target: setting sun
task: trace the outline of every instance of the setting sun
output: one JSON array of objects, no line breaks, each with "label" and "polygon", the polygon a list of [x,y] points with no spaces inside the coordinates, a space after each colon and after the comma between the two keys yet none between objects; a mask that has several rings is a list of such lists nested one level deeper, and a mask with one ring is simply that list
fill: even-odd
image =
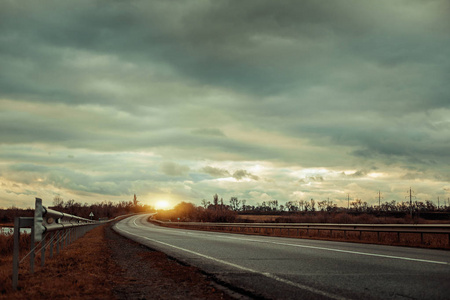
[{"label": "setting sun", "polygon": [[165,209],[169,208],[169,202],[164,200],[159,200],[161,201],[156,202],[155,207],[157,209]]}]

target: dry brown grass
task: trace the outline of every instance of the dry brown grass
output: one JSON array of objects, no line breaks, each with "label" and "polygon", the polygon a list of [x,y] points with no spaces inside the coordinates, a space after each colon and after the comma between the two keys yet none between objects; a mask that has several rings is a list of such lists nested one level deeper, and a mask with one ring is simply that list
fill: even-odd
[{"label": "dry brown grass", "polygon": [[0,299],[39,299],[43,298],[52,299],[110,299],[114,297],[111,293],[112,287],[112,283],[108,279],[109,274],[114,270],[115,266],[109,259],[108,250],[104,240],[103,226],[91,231],[70,245],[52,259],[46,258],[46,265],[42,268],[38,267],[40,264],[38,258],[36,262],[35,274],[29,274],[29,262],[24,262],[20,267],[18,291],[13,291],[11,278],[12,272],[12,254],[4,257],[0,266]]},{"label": "dry brown grass", "polygon": [[[0,234],[0,255],[4,258],[13,254],[13,249],[14,239],[13,234],[4,235]],[[22,234],[21,233],[19,242],[20,244],[19,248],[22,252],[29,248],[30,239],[30,235],[28,234]],[[1,267],[1,262],[0,265]]]},{"label": "dry brown grass", "polygon": [[275,222],[275,220],[281,216],[277,215],[239,215],[238,218],[237,222],[242,221],[244,222],[249,221],[257,223],[271,222]]},{"label": "dry brown grass", "polygon": [[[207,277],[195,268],[182,265],[168,258],[165,254],[150,250],[115,233],[110,229],[109,224],[94,229],[70,245],[50,259],[46,256],[46,265],[42,268],[38,267],[40,264],[39,255],[36,260],[36,270],[35,274],[30,274],[28,259],[20,268],[19,287],[18,291],[12,291],[12,255],[2,256],[3,263],[0,267],[0,299],[132,299],[231,299],[225,293],[216,288]],[[29,246],[29,239],[22,253],[21,258],[25,255]]]}]

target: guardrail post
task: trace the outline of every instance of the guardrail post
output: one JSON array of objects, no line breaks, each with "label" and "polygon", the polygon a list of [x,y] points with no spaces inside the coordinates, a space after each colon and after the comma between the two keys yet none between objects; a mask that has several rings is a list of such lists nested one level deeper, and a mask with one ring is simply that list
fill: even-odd
[{"label": "guardrail post", "polygon": [[53,256],[54,241],[55,237],[55,233],[53,231],[50,236],[50,242],[49,257],[52,258]]},{"label": "guardrail post", "polygon": [[17,216],[14,221],[14,233],[13,264],[13,268],[12,285],[14,290],[17,290],[18,280],[19,259],[19,247],[20,227],[20,220]]},{"label": "guardrail post", "polygon": [[64,228],[63,230],[62,228],[61,233],[61,251],[64,250],[65,236],[66,236],[65,233],[66,233]]},{"label": "guardrail post", "polygon": [[56,234],[56,253],[59,254],[60,250],[60,231],[57,231]]},{"label": "guardrail post", "polygon": [[46,246],[45,248],[46,235],[44,235],[42,240],[41,257],[41,266],[42,268],[45,264],[45,254],[46,248],[45,250]]},{"label": "guardrail post", "polygon": [[30,271],[32,275],[34,272],[35,253],[35,232],[34,223],[31,228],[31,233],[30,250],[31,251],[30,258]]}]

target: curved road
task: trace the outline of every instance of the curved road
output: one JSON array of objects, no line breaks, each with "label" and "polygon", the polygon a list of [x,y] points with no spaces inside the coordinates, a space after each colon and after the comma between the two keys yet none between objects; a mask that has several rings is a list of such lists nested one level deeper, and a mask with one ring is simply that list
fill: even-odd
[{"label": "curved road", "polygon": [[148,215],[136,215],[118,222],[113,228],[122,235],[149,247],[164,252],[169,255],[212,274],[221,281],[246,291],[257,297],[275,299],[450,299],[450,251],[374,245],[274,237],[198,231],[160,227],[147,222]]}]

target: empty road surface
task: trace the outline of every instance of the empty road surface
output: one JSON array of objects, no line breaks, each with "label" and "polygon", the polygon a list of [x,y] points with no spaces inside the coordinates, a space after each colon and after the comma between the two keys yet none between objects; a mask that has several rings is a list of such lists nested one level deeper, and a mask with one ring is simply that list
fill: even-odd
[{"label": "empty road surface", "polygon": [[450,251],[337,242],[209,232],[166,228],[151,224],[146,221],[148,215],[139,215],[127,218],[117,223],[114,227],[120,234],[199,268],[228,284],[246,291],[257,297],[272,299],[450,299]]}]

